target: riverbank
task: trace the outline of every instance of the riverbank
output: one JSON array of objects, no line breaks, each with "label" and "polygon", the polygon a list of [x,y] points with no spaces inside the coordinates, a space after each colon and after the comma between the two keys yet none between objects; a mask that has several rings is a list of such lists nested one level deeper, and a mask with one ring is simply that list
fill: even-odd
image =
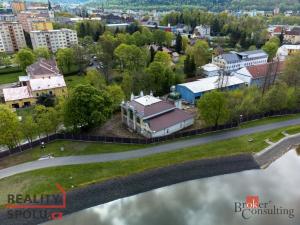
[{"label": "riverbank", "polygon": [[[64,215],[101,204],[107,203],[119,199],[135,195],[155,189],[191,180],[244,171],[246,170],[259,169],[260,167],[251,154],[241,154],[233,156],[221,157],[210,159],[204,159],[187,162],[166,167],[142,172],[125,177],[108,180],[103,182],[67,192],[67,207],[61,211],[65,214]],[[44,219],[33,219],[23,220],[11,218],[8,218],[6,209],[2,209],[0,212],[0,220],[2,225],[25,225],[35,225],[47,221]],[[60,211],[56,209],[54,210],[50,210],[47,212]]]}]

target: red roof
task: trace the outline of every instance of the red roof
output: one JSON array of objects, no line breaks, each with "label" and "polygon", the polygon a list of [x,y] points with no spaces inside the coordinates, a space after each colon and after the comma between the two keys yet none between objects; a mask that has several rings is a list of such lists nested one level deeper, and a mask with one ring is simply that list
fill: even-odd
[{"label": "red roof", "polygon": [[165,101],[161,101],[150,105],[147,105],[145,106],[139,103],[134,100],[132,100],[129,104],[134,107],[135,111],[136,109],[138,113],[144,117],[146,117],[164,112],[170,110],[174,109],[175,107],[174,105],[170,103]]},{"label": "red roof", "polygon": [[160,116],[155,117],[150,119],[147,121],[151,130],[157,132],[168,128],[172,126],[185,121],[193,118],[193,115],[184,111],[179,109],[174,109],[176,110],[173,110]]},{"label": "red roof", "polygon": [[284,62],[281,61],[281,62],[268,63],[259,65],[257,65],[246,67],[247,69],[254,79],[262,77],[265,77],[268,73],[275,74],[275,73],[277,69],[277,73],[283,72],[282,71],[284,67]]},{"label": "red roof", "polygon": [[281,33],[282,31],[282,27],[279,27],[279,26],[275,28],[273,32],[274,33]]}]

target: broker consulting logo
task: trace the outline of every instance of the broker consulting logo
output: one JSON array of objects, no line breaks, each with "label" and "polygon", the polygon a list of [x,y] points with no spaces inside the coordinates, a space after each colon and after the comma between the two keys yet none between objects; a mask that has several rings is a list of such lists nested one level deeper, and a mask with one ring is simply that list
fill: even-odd
[{"label": "broker consulting logo", "polygon": [[240,214],[243,219],[248,220],[256,216],[269,216],[280,215],[285,216],[290,219],[296,218],[295,217],[295,210],[291,208],[287,208],[276,204],[271,201],[264,202],[260,202],[259,196],[256,196],[250,195],[246,197],[245,202],[235,202],[234,208],[234,212]]},{"label": "broker consulting logo", "polygon": [[19,194],[8,194],[7,199],[7,203],[6,205],[8,217],[10,219],[41,219],[58,220],[62,220],[63,214],[59,209],[66,209],[66,193],[60,184],[56,183],[56,187],[59,191],[59,194],[43,194],[39,195]]}]

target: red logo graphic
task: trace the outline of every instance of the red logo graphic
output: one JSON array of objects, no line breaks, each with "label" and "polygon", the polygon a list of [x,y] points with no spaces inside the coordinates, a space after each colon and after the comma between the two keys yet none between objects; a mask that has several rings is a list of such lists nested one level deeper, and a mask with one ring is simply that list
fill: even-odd
[{"label": "red logo graphic", "polygon": [[53,212],[55,213],[51,213],[51,219],[54,220],[62,220],[63,214],[62,212]]},{"label": "red logo graphic", "polygon": [[[10,195],[9,202],[6,206],[6,208],[18,210],[25,209],[38,209],[42,210],[53,209],[65,209],[66,207],[66,193],[64,189],[62,188],[60,184],[56,183],[55,185],[62,195],[62,201],[63,202],[59,201],[59,204],[44,204],[46,203],[42,201],[40,202],[33,202],[39,204],[27,204],[27,201],[21,204],[15,204],[17,203],[21,203],[18,198],[21,195],[16,196]],[[61,220],[63,216],[63,212],[53,212],[47,217],[53,220]],[[56,197],[60,198],[60,194],[53,195],[53,196],[58,196]],[[17,215],[22,214],[21,210],[19,214],[16,212],[15,214]],[[27,198],[23,199],[21,200],[27,200]],[[52,195],[48,195],[48,196],[52,196]]]},{"label": "red logo graphic", "polygon": [[259,197],[257,196],[250,196],[250,195],[246,197],[246,204],[247,208],[259,208]]}]

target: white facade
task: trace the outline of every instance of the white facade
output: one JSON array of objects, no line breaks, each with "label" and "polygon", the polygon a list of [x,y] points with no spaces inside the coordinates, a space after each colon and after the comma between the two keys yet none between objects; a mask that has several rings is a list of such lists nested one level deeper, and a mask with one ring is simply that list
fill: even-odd
[{"label": "white facade", "polygon": [[216,65],[209,63],[211,64],[207,64],[201,67],[202,70],[204,75],[207,77],[215,76],[219,76],[220,69],[221,68]]},{"label": "white facade", "polygon": [[203,38],[208,37],[209,37],[211,32],[211,27],[207,25],[199,25],[201,26],[196,26],[194,30],[194,35],[192,36],[197,37]]},{"label": "white facade", "polygon": [[58,30],[38,31],[31,31],[30,34],[31,39],[32,43],[34,49],[41,47],[45,47],[54,52],[61,48],[65,48],[70,47],[75,44],[78,44],[77,32],[69,29],[60,29],[62,30]]},{"label": "white facade", "polygon": [[279,59],[280,61],[284,61],[287,57],[294,53],[299,52],[300,52],[300,45],[284,45],[279,48],[278,47],[277,55],[276,55]]},{"label": "white facade", "polygon": [[268,54],[266,53],[262,50],[253,50],[255,51],[239,52],[241,53],[234,52],[223,54],[213,58],[212,63],[216,65],[228,72],[239,70],[241,68],[249,66],[264,64],[268,62]]},{"label": "white facade", "polygon": [[10,53],[15,52],[22,48],[26,47],[26,43],[25,38],[21,24],[17,22],[0,22],[0,52],[6,52]]}]

